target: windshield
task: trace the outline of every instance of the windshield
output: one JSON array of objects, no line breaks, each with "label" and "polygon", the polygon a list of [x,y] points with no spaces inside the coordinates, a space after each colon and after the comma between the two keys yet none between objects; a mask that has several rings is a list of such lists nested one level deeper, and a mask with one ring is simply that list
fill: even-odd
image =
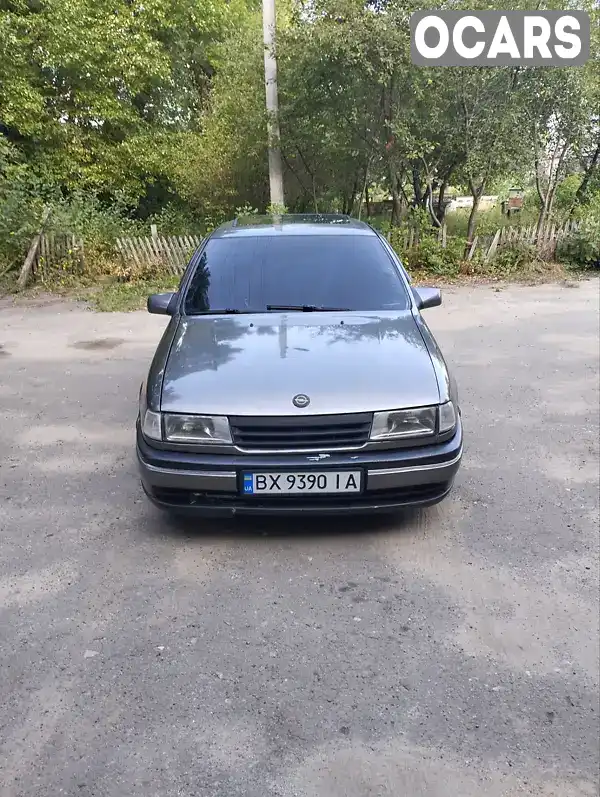
[{"label": "windshield", "polygon": [[294,308],[299,310],[321,308],[365,311],[404,310],[409,307],[409,297],[400,276],[384,247],[375,236],[269,236],[216,238],[209,240],[195,271],[185,299],[185,313],[189,315],[211,312],[264,312],[270,309]]}]

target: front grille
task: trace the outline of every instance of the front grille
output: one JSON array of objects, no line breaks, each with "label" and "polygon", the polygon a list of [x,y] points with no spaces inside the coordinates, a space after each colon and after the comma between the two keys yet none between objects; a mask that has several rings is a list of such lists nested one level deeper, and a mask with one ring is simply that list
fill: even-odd
[{"label": "front grille", "polygon": [[314,450],[318,451],[361,447],[369,440],[372,423],[372,413],[350,415],[291,417],[267,417],[263,418],[231,417],[230,424],[233,441],[236,446],[249,451],[295,451]]}]

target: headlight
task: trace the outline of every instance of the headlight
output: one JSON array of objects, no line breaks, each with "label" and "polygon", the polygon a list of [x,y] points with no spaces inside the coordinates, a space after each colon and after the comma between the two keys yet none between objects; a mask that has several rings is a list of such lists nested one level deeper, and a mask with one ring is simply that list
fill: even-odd
[{"label": "headlight", "polygon": [[219,416],[181,415],[171,414],[164,414],[165,439],[170,442],[216,444],[231,444],[232,442],[228,418]]},{"label": "headlight", "polygon": [[446,434],[455,428],[457,419],[454,404],[450,401],[440,406],[437,406],[375,413],[370,437],[371,441],[382,441],[416,437],[433,436],[436,432],[436,424],[438,434]]},{"label": "headlight", "polygon": [[426,408],[409,409],[375,413],[371,433],[371,441],[383,441],[414,437],[431,436],[436,433],[437,407],[424,407]]},{"label": "headlight", "polygon": [[456,411],[452,401],[450,401],[445,404],[441,405],[439,409],[439,434],[443,434],[452,430],[456,425]]}]

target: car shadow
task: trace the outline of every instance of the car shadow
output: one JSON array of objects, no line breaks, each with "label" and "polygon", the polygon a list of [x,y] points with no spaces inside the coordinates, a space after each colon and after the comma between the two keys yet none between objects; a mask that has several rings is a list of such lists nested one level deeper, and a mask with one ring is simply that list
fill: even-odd
[{"label": "car shadow", "polygon": [[151,510],[151,517],[148,527],[150,533],[207,542],[226,539],[235,540],[286,539],[317,540],[382,534],[410,532],[421,526],[422,513],[427,513],[429,509],[408,509],[392,514],[375,514],[371,516],[297,517],[242,517],[227,519],[191,518],[172,516],[159,510]]}]

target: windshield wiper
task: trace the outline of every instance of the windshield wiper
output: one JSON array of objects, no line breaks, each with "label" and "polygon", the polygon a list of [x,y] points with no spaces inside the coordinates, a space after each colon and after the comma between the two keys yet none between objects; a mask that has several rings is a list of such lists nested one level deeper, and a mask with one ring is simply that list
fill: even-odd
[{"label": "windshield wiper", "polygon": [[309,305],[267,305],[267,311],[286,311],[309,312],[317,312],[321,311],[326,312],[335,312],[337,311],[342,312],[349,311],[349,308]]}]

